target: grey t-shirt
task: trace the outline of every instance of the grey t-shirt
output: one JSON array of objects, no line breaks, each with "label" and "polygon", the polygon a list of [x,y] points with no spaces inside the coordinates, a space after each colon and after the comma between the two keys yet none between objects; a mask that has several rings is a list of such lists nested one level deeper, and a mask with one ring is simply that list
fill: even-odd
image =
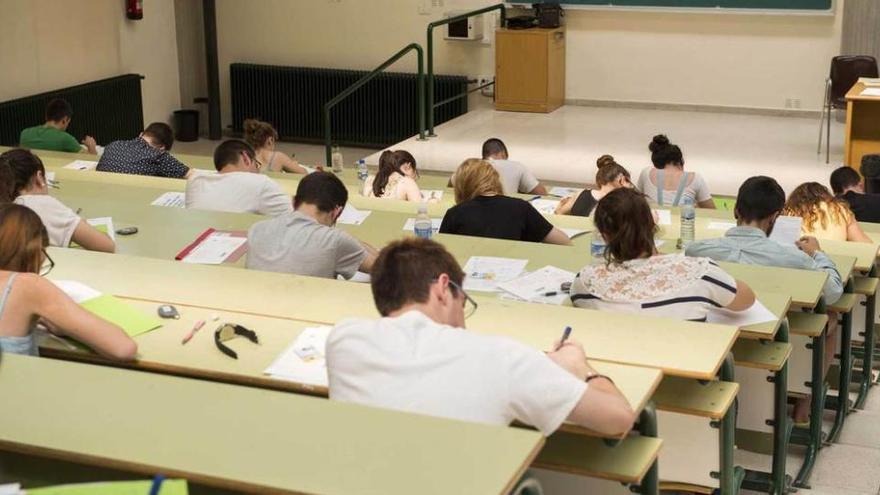
[{"label": "grey t-shirt", "polygon": [[247,269],[253,269],[327,278],[335,278],[340,275],[349,280],[356,273],[366,256],[366,252],[359,242],[344,231],[323,225],[307,215],[294,211],[274,218],[256,223],[250,229],[248,235],[248,251],[246,265]]},{"label": "grey t-shirt", "polygon": [[492,159],[488,160],[499,174],[505,196],[520,193],[529,193],[540,183],[535,176],[526,166],[519,162],[508,160]]}]

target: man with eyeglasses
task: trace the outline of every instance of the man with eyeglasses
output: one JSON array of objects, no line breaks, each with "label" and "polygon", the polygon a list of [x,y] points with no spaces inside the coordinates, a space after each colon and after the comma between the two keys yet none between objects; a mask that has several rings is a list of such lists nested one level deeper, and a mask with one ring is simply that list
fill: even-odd
[{"label": "man with eyeglasses", "polygon": [[477,304],[462,289],[464,274],[455,259],[442,245],[429,240],[410,238],[391,243],[382,250],[373,267],[371,283],[375,305],[383,318],[378,320],[351,319],[340,322],[331,332],[325,347],[331,399],[468,421],[504,425],[516,420],[533,426],[548,436],[566,420],[598,432],[611,435],[626,432],[633,426],[634,414],[629,404],[609,378],[595,372],[587,363],[583,348],[571,339],[560,345],[547,342],[551,352],[543,353],[507,338],[476,334],[464,330],[466,318],[476,310]]},{"label": "man with eyeglasses", "polygon": [[252,147],[244,141],[232,139],[223,142],[215,149],[213,160],[218,173],[214,174],[195,174],[188,179],[186,191],[186,208],[230,212],[259,214],[275,217],[292,211],[291,199],[272,178],[259,173],[261,166]]}]

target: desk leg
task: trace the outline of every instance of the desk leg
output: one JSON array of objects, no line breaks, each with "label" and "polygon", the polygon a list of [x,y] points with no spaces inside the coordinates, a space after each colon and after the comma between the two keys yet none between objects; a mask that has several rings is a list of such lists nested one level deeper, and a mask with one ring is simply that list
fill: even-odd
[{"label": "desk leg", "polygon": [[[836,409],[835,420],[827,439],[828,443],[836,443],[850,409],[849,391],[852,369],[852,344],[851,340],[852,324],[852,311],[842,314],[842,323],[840,333],[840,341],[838,395],[835,400],[830,398],[826,408]],[[847,283],[847,292],[852,292],[852,282]]]},{"label": "desk leg", "polygon": [[[873,360],[875,335],[874,331],[876,303],[876,292],[866,297],[864,343],[863,350],[860,386],[858,395],[854,407],[862,410],[869,391],[873,384]],[[868,275],[872,277],[876,276],[877,269],[875,265]]]},{"label": "desk leg", "polygon": [[[720,471],[720,495],[733,495],[739,493],[741,485],[745,476],[745,471],[740,467],[734,465],[735,436],[736,414],[737,405],[735,401],[720,422],[720,458],[721,462]],[[726,357],[720,369],[719,377],[722,381],[735,382],[735,369],[733,356],[730,352]]]},{"label": "desk leg", "polygon": [[[809,430],[805,436],[803,428],[794,428],[793,435],[798,444],[806,444],[806,450],[804,462],[795,479],[794,487],[810,489],[809,480],[823,441],[822,424],[822,415],[824,408],[824,401],[826,390],[823,374],[823,362],[825,343],[825,337],[824,333],[812,339],[812,376],[810,384],[811,390],[811,409]],[[824,303],[820,301],[817,311],[825,312]]]},{"label": "desk leg", "polygon": [[[655,407],[653,402],[649,402],[643,409],[639,417],[638,428],[639,433],[643,436],[656,438],[658,435],[658,428]],[[659,475],[658,460],[655,460],[642,480],[640,484],[634,491],[643,495],[659,495]]]}]

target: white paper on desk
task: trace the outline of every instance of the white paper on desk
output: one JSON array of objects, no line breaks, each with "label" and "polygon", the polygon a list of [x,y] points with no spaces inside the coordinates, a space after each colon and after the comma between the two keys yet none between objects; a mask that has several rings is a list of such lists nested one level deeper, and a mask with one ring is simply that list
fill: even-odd
[{"label": "white paper on desk", "polygon": [[166,192],[161,195],[150,204],[153,206],[169,207],[178,208],[185,208],[185,192]]},{"label": "white paper on desk", "polygon": [[98,162],[93,161],[79,160],[75,160],[62,167],[66,169],[79,170],[94,170],[97,166]]},{"label": "white paper on desk", "polygon": [[198,264],[221,264],[225,262],[227,258],[247,242],[247,238],[235,236],[225,233],[214,232],[197,245],[193,250],[182,259],[182,262]]},{"label": "white paper on desk", "polygon": [[792,246],[801,238],[801,232],[803,219],[801,217],[787,216],[778,216],[769,239],[773,240],[781,245]]},{"label": "white paper on desk", "polygon": [[70,280],[49,280],[78,304],[93,299],[102,295],[102,293],[86,285],[76,281]]},{"label": "white paper on desk", "polygon": [[325,355],[326,349],[326,341],[332,328],[328,326],[305,328],[299,335],[275,360],[263,373],[277,378],[305,384],[327,387],[328,381]]},{"label": "white paper on desk", "polygon": [[876,78],[860,77],[857,82],[861,83],[866,86],[869,87],[880,87],[880,78]]},{"label": "white paper on desk", "polygon": [[560,202],[561,201],[556,200],[552,200],[540,198],[529,201],[537,211],[543,214],[554,214],[556,209]]},{"label": "white paper on desk", "polygon": [[570,239],[574,239],[574,238],[592,231],[587,229],[567,228],[560,228],[560,230],[566,234]]},{"label": "white paper on desk", "polygon": [[440,190],[428,190],[422,189],[421,194],[422,200],[426,202],[437,202],[442,201],[444,191]]},{"label": "white paper on desk", "polygon": [[737,226],[735,222],[711,221],[710,221],[707,227],[708,230],[715,230],[726,231]]},{"label": "white paper on desk", "polygon": [[46,180],[51,183],[55,182],[56,174],[54,171],[46,171],[45,176]]},{"label": "white paper on desk", "polygon": [[349,279],[345,279],[341,274],[337,275],[337,280],[353,282],[360,283],[370,283],[371,281],[370,274],[364,273],[359,271],[355,271],[357,272]]},{"label": "white paper on desk", "polygon": [[515,279],[522,274],[529,260],[494,257],[471,256],[464,267],[465,276],[464,285],[465,290],[493,292],[498,291],[497,284]]},{"label": "white paper on desk", "polygon": [[671,210],[656,209],[652,211],[657,215],[657,221],[659,225],[671,225],[672,221]]},{"label": "white paper on desk", "polygon": [[94,227],[98,228],[98,230],[105,233],[115,242],[116,240],[114,227],[112,217],[100,217],[96,218],[87,219],[87,223],[88,223]]},{"label": "white paper on desk", "polygon": [[349,203],[344,208],[343,212],[337,220],[337,223],[355,225],[361,225],[372,212],[367,210],[363,211],[358,210]]},{"label": "white paper on desk", "polygon": [[738,327],[739,328],[751,325],[775,321],[780,318],[770,311],[757,299],[754,304],[748,309],[740,312],[735,312],[721,308],[714,309],[707,314],[707,322]]},{"label": "white paper on desk", "polygon": [[557,186],[551,188],[547,194],[561,198],[578,195],[582,189],[578,188],[562,187]]},{"label": "white paper on desk", "polygon": [[11,483],[9,484],[4,484],[0,485],[0,495],[19,495],[25,493],[21,489],[21,483]]},{"label": "white paper on desk", "polygon": [[[532,302],[538,302],[561,305],[569,294],[561,290],[562,283],[571,283],[575,276],[574,273],[549,265],[506,282],[499,283],[497,287],[525,301]],[[551,296],[544,296],[545,293],[555,292],[558,294]]]},{"label": "white paper on desk", "polygon": [[[432,224],[432,228],[433,234],[437,234],[439,231],[442,222],[442,218],[432,218],[431,220]],[[415,218],[409,218],[405,223],[403,230],[408,231],[414,231]]]},{"label": "white paper on desk", "polygon": [[860,93],[860,96],[871,96],[876,97],[880,96],[880,88],[874,87],[869,87],[865,89]]},{"label": "white paper on desk", "polygon": [[655,239],[654,243],[656,248],[658,248],[662,247],[665,243],[667,241],[660,239]]}]

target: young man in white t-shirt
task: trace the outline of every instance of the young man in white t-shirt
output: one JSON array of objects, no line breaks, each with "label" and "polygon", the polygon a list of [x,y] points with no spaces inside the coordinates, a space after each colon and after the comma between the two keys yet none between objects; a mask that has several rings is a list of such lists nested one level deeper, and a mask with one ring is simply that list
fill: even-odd
[{"label": "young man in white t-shirt", "polygon": [[272,216],[276,216],[292,211],[292,200],[273,179],[259,173],[261,166],[252,147],[243,141],[237,140],[227,140],[220,144],[214,152],[214,162],[218,174],[195,174],[188,179],[186,191],[186,208],[243,213],[251,213]]},{"label": "young man in white t-shirt", "polygon": [[583,348],[572,340],[553,345],[553,351],[544,353],[507,338],[476,334],[464,330],[465,318],[477,307],[462,289],[464,274],[455,259],[437,242],[410,237],[390,244],[382,250],[373,267],[371,281],[375,304],[383,318],[379,320],[349,319],[338,324],[327,339],[326,354],[331,399],[468,421],[504,425],[516,420],[532,425],[548,436],[567,420],[595,431],[610,435],[623,433],[632,427],[635,415],[627,401],[607,377],[597,374],[587,363]]},{"label": "young man in white t-shirt", "polygon": [[525,193],[539,195],[546,195],[547,191],[531,171],[522,163],[510,160],[506,146],[500,139],[492,138],[484,142],[482,149],[482,159],[489,161],[500,175],[505,196],[517,193]]}]

